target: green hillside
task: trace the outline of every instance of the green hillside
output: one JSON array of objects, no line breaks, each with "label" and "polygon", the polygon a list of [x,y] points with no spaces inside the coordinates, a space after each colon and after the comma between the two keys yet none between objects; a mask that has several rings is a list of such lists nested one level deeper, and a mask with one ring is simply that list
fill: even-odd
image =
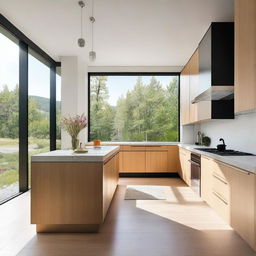
[{"label": "green hillside", "polygon": [[[45,112],[49,112],[50,106],[50,99],[48,98],[43,97],[39,96],[29,96],[29,98],[34,99],[36,102],[40,110]],[[61,104],[61,102],[60,101],[56,101],[56,105],[57,109],[59,109]]]}]

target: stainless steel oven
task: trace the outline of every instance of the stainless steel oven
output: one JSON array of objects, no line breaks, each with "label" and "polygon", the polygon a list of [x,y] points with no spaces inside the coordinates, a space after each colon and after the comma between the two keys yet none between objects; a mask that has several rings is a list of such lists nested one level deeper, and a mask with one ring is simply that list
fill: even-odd
[{"label": "stainless steel oven", "polygon": [[191,186],[192,190],[200,196],[201,196],[201,155],[193,153],[191,153],[191,157],[190,161],[191,165]]}]

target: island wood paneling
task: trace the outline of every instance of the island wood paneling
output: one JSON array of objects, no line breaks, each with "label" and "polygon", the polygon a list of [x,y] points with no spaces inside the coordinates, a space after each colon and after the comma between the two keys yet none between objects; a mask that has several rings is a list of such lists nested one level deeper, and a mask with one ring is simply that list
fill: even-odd
[{"label": "island wood paneling", "polygon": [[119,172],[118,174],[117,169],[118,171],[116,163],[117,161],[117,154],[116,156],[112,158],[104,164],[103,175],[103,218],[105,218],[107,211],[109,207],[115,191],[118,182],[118,178]]},{"label": "island wood paneling", "polygon": [[105,163],[96,162],[92,163],[88,162],[65,162],[67,163],[53,162],[49,163],[45,162],[36,162],[32,163],[31,197],[31,224],[37,224],[37,232],[76,232],[86,232],[97,231],[99,227],[103,222],[116,188],[118,180],[117,154]]},{"label": "island wood paneling", "polygon": [[[102,175],[103,163],[32,163],[31,196],[32,211],[31,220],[32,224],[95,224],[100,222],[102,218],[102,203],[97,203],[102,201]],[[90,200],[93,194],[94,200]]]}]

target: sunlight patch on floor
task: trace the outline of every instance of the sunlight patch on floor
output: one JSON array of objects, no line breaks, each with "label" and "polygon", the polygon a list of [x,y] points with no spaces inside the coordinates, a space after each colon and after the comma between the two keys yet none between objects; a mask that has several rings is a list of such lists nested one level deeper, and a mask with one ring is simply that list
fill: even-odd
[{"label": "sunlight patch on floor", "polygon": [[136,207],[140,209],[170,220],[191,228],[199,230],[231,230],[231,227],[224,222],[205,202],[188,187],[168,187],[166,190],[167,200],[136,200]]}]

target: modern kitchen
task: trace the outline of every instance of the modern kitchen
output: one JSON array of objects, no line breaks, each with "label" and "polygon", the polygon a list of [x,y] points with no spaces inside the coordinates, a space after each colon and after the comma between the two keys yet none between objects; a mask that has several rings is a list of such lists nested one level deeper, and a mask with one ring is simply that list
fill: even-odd
[{"label": "modern kitchen", "polygon": [[[2,111],[0,127],[0,255],[7,256],[67,255],[132,256],[142,255],[213,256],[247,256],[256,255],[256,118],[256,0],[194,0],[147,2],[139,3],[135,1],[128,3],[122,0],[106,3],[102,0],[45,2],[26,0],[23,7],[18,0],[0,2],[0,107]],[[26,14],[30,8],[31,18]]]}]

